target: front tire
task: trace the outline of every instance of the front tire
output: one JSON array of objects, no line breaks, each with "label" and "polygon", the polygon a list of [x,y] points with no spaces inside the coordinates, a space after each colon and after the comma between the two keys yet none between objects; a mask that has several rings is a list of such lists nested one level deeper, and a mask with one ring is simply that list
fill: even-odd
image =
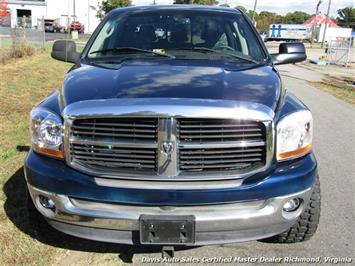
[{"label": "front tire", "polygon": [[275,243],[293,243],[307,241],[315,234],[318,227],[320,216],[321,208],[321,204],[320,183],[318,175],[316,181],[316,182],[309,202],[305,209],[298,219],[296,223],[288,230],[280,234],[271,237],[263,240],[264,242]]}]

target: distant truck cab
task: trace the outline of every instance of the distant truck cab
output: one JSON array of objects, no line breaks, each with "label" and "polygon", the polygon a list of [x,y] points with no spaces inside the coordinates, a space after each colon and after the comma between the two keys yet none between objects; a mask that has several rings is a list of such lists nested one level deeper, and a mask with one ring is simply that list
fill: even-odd
[{"label": "distant truck cab", "polygon": [[60,23],[59,19],[45,19],[44,22],[44,30],[47,32],[54,32],[52,33],[60,32],[64,32],[64,27],[60,25]]},{"label": "distant truck cab", "polygon": [[194,6],[153,6],[120,8],[109,13],[87,43],[83,51],[78,53],[74,42],[62,40],[53,43],[52,58],[75,64],[66,75],[61,89],[45,99],[30,112],[32,148],[24,162],[28,192],[28,207],[31,219],[35,225],[44,225],[37,220],[44,217],[51,226],[65,233],[88,239],[133,245],[192,246],[227,243],[261,239],[281,243],[292,243],[310,239],[317,229],[320,212],[320,194],[316,160],[312,151],[313,119],[309,109],[285,87],[275,65],[300,62],[307,59],[303,43],[281,43],[278,54],[270,54],[250,20],[240,10],[218,7]]},{"label": "distant truck cab", "polygon": [[83,24],[78,21],[75,21],[71,23],[70,27],[70,31],[78,31],[79,33],[83,33],[85,32],[85,28],[84,24]]}]

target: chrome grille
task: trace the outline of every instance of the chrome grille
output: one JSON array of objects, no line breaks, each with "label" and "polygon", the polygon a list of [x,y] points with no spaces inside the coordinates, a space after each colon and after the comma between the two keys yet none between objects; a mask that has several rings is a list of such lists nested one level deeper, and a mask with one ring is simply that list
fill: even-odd
[{"label": "chrome grille", "polygon": [[218,100],[166,98],[141,98],[137,99],[124,98],[120,99],[94,100],[73,103],[65,107],[63,111],[65,127],[64,149],[68,165],[78,170],[97,178],[103,178],[118,179],[112,182],[132,182],[132,186],[140,185],[140,181],[156,181],[155,185],[182,189],[185,181],[189,180],[192,187],[201,186],[192,184],[210,184],[230,181],[235,185],[235,181],[241,184],[240,180],[266,169],[271,165],[274,151],[274,112],[269,107],[256,103],[222,100]]},{"label": "chrome grille", "polygon": [[253,169],[264,166],[266,161],[266,130],[263,122],[228,119],[179,119],[177,123],[177,129],[178,137],[182,146],[179,150],[179,167],[182,172],[237,171],[240,170]]},{"label": "chrome grille", "polygon": [[128,173],[140,172],[150,174],[155,174],[157,165],[157,152],[156,148],[157,138],[157,123],[158,119],[132,118],[88,118],[73,120],[70,129],[70,161],[93,172],[102,174],[109,173],[114,174],[127,172]]}]

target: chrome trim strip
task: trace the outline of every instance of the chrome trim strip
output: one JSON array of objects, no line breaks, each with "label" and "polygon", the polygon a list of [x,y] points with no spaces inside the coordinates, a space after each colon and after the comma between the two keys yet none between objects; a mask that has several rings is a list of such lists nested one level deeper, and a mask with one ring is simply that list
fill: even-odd
[{"label": "chrome trim strip", "polygon": [[135,180],[115,179],[103,178],[95,177],[94,180],[96,184],[100,186],[121,188],[134,189],[138,187],[145,189],[155,189],[160,190],[164,189],[181,190],[193,190],[216,189],[221,189],[233,187],[238,187],[242,185],[243,179],[237,179],[223,180],[223,177],[221,180],[209,181],[197,181],[183,182],[187,180],[181,181],[173,181],[165,182],[157,181],[149,180],[151,181],[143,180]]},{"label": "chrome trim strip", "polygon": [[70,143],[79,144],[98,145],[104,145],[102,146],[112,145],[112,147],[120,147],[124,148],[128,147],[133,148],[157,148],[157,143],[151,142],[125,142],[119,141],[121,142],[107,140],[103,141],[96,140],[94,141],[87,139],[79,139],[74,137],[70,137],[69,140]]},{"label": "chrome trim strip", "polygon": [[63,116],[65,119],[83,117],[111,117],[115,116],[128,117],[157,117],[180,118],[184,117],[189,118],[217,118],[255,120],[262,121],[273,120],[275,114],[272,109],[259,103],[225,100],[194,99],[186,98],[141,98],[137,99],[129,98],[121,98],[119,99],[91,100],[76,102],[65,107],[63,111]]},{"label": "chrome trim strip", "polygon": [[180,142],[178,146],[180,147],[178,148],[184,148],[189,149],[189,148],[193,149],[204,148],[224,148],[243,147],[251,147],[264,146],[266,142],[260,141],[229,141],[227,142],[218,142],[212,143],[214,142],[202,143],[192,143]]},{"label": "chrome trim strip", "polygon": [[[179,173],[177,160],[177,156],[178,152],[177,149],[176,126],[176,121],[174,118],[158,119],[158,141],[157,162],[158,160],[157,174],[161,177],[176,177]],[[164,152],[162,145],[167,144],[167,143],[171,144],[172,151],[168,153]]]}]

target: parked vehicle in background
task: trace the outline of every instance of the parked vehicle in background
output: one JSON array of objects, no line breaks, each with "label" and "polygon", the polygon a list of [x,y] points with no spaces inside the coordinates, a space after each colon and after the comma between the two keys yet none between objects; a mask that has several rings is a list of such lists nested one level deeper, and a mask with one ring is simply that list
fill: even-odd
[{"label": "parked vehicle in background", "polygon": [[268,36],[267,41],[309,41],[311,38],[312,34],[312,30],[310,26],[301,24],[271,24],[269,28],[269,32]]},{"label": "parked vehicle in background", "polygon": [[309,240],[317,229],[320,213],[320,187],[315,156],[312,151],[313,122],[311,111],[285,87],[275,65],[300,62],[306,59],[305,48],[302,43],[281,43],[277,54],[270,54],[249,19],[240,10],[217,7],[185,6],[152,6],[120,8],[109,13],[92,36],[81,53],[76,52],[76,42],[63,40],[53,43],[52,58],[76,64],[67,74],[59,91],[52,94],[31,111],[32,148],[25,161],[25,173],[29,193],[28,206],[31,221],[40,226],[42,215],[55,228],[68,234],[95,240],[128,244],[175,246],[186,246],[228,243],[267,238],[269,242],[290,243]]},{"label": "parked vehicle in background", "polygon": [[59,19],[45,19],[44,21],[45,27],[46,28],[44,28],[46,32],[63,32],[65,31],[65,27],[61,26],[59,22]]},{"label": "parked vehicle in background", "polygon": [[84,33],[85,29],[84,24],[83,24],[78,21],[75,21],[71,23],[70,27],[70,31],[78,31],[80,33]]}]

